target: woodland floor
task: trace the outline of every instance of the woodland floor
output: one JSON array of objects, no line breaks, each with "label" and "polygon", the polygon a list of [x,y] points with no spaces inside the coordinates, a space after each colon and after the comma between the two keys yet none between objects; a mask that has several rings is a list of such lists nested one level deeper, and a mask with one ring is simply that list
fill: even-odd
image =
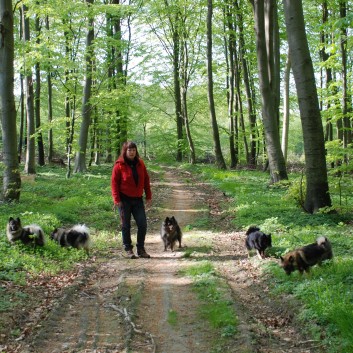
[{"label": "woodland floor", "polygon": [[[70,274],[54,277],[44,277],[27,287],[27,306],[7,314],[8,329],[0,333],[0,352],[13,353],[43,352],[48,353],[101,352],[172,353],[203,353],[220,352],[215,346],[219,333],[205,321],[200,319],[198,310],[199,304],[190,279],[180,274],[179,269],[194,263],[195,259],[182,257],[185,247],[197,247],[199,239],[212,245],[211,253],[198,255],[213,263],[229,286],[229,293],[239,320],[238,332],[226,347],[222,346],[222,352],[259,352],[263,353],[296,352],[325,352],[319,343],[308,339],[299,332],[295,319],[292,299],[270,296],[265,277],[261,275],[260,260],[255,257],[249,259],[244,244],[245,233],[232,231],[230,219],[222,211],[222,207],[227,201],[225,196],[208,185],[197,183],[191,175],[166,167],[164,179],[159,181],[154,177],[152,186],[154,197],[152,209],[147,212],[149,228],[146,249],[151,255],[150,259],[125,259],[120,248],[112,248],[104,257],[94,256]],[[213,229],[199,232],[199,237],[188,237],[188,231],[184,231],[183,248],[173,253],[169,250],[164,252],[159,233],[161,223],[164,218],[171,215],[175,216],[182,228],[198,219],[208,217]],[[167,321],[170,311],[177,313],[177,322],[172,325]],[[19,326],[19,338],[11,339],[9,330]],[[15,291],[16,287],[9,284],[7,289]],[[261,261],[278,261],[269,258]]]}]

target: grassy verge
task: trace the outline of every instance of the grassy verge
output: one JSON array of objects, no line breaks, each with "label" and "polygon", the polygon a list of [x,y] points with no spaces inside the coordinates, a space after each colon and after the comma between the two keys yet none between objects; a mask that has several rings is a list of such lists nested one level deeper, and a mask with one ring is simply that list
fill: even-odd
[{"label": "grassy verge", "polygon": [[333,202],[333,208],[338,212],[332,213],[323,211],[313,215],[305,213],[298,205],[299,186],[301,175],[291,173],[289,181],[270,186],[268,174],[257,171],[221,171],[209,166],[183,167],[192,171],[224,192],[230,200],[228,212],[235,215],[234,224],[234,229],[245,230],[251,225],[258,225],[263,231],[272,233],[272,247],[269,252],[270,256],[277,258],[281,255],[292,249],[314,242],[319,235],[326,235],[333,245],[334,259],[326,262],[323,266],[312,268],[311,273],[301,276],[297,271],[288,277],[275,261],[262,269],[271,277],[272,295],[281,293],[293,295],[303,303],[299,317],[306,332],[310,332],[312,338],[323,344],[329,352],[353,352],[353,335],[350,327],[353,320],[353,292],[352,288],[353,280],[352,272],[353,258],[351,250],[353,246],[352,217],[353,195],[350,184],[346,183],[346,189],[338,188],[337,180],[330,178],[330,189]]},{"label": "grassy verge", "polygon": [[231,339],[236,334],[237,320],[236,314],[232,305],[232,301],[229,297],[229,289],[227,286],[217,275],[212,264],[207,261],[199,261],[198,263],[182,271],[181,274],[192,277],[193,281],[193,288],[196,293],[201,304],[199,310],[200,319],[206,321],[215,329],[219,330],[219,339],[214,344],[215,349],[211,352],[219,352],[223,351]]}]

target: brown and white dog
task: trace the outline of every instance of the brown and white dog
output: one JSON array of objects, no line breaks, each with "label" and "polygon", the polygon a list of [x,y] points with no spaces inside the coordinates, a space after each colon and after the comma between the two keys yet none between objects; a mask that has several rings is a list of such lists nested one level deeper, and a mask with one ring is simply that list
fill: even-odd
[{"label": "brown and white dog", "polygon": [[322,261],[330,259],[333,257],[332,247],[330,241],[325,236],[321,236],[317,238],[316,242],[294,250],[280,257],[281,261],[281,266],[289,276],[293,271],[297,270],[301,273],[310,271],[310,267],[316,265],[316,264],[321,265]]}]

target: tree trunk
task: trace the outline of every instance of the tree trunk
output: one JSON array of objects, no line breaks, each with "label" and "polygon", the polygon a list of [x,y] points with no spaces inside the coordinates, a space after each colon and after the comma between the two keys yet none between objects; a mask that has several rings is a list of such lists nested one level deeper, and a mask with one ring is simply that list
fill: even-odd
[{"label": "tree trunk", "polygon": [[[35,128],[34,105],[34,100],[33,81],[31,69],[25,67],[25,79],[26,105],[27,129],[27,136],[25,169],[25,173],[30,174],[36,174],[35,165]],[[22,5],[22,15],[23,37],[23,41],[30,41],[30,31],[29,20],[27,17],[27,9],[26,5]]]},{"label": "tree trunk", "polygon": [[285,162],[281,148],[279,129],[279,71],[278,56],[279,52],[277,18],[277,8],[274,0],[256,0],[252,2],[254,10],[255,21],[256,39],[260,87],[262,102],[263,121],[267,153],[271,177],[271,182],[277,182],[284,179],[288,179]]},{"label": "tree trunk", "polygon": [[[52,160],[53,156],[54,145],[53,147],[53,131],[51,127],[51,124],[53,116],[52,95],[52,86],[51,73],[51,69],[47,69],[47,83],[48,97],[47,95],[48,103],[48,122],[50,127],[48,131],[48,160],[49,164]],[[49,19],[47,15],[46,18],[46,28],[49,32]]]},{"label": "tree trunk", "polygon": [[238,157],[237,150],[235,146],[236,141],[235,140],[235,134],[234,117],[236,113],[235,108],[235,82],[235,65],[234,61],[236,48],[235,32],[233,23],[234,21],[231,10],[230,5],[226,5],[225,14],[225,23],[227,24],[228,30],[224,30],[225,33],[229,32],[228,37],[225,34],[225,54],[227,70],[227,80],[226,84],[227,88],[228,119],[229,123],[229,138],[230,160],[230,168],[235,169],[238,163]]},{"label": "tree trunk", "polygon": [[0,0],[0,105],[1,109],[0,112],[2,131],[3,159],[4,166],[3,175],[3,182],[2,197],[6,202],[19,201],[20,195],[21,182],[17,149],[16,115],[14,95],[14,44],[12,0]]},{"label": "tree trunk", "polygon": [[178,29],[179,27],[178,21],[180,20],[176,12],[174,22],[175,20],[175,26],[173,30],[173,66],[174,88],[174,94],[175,108],[177,131],[177,151],[176,160],[180,162],[182,161],[183,154],[182,153],[183,130],[182,103],[181,97],[180,74],[180,34]]},{"label": "tree trunk", "polygon": [[[342,25],[341,32],[341,40],[340,40],[342,63],[342,69],[343,97],[343,106],[342,110],[343,116],[343,145],[345,149],[351,144],[352,140],[352,129],[351,122],[350,118],[352,110],[351,105],[351,95],[348,90],[347,67],[347,45],[348,31],[346,25]],[[343,20],[342,23],[346,23],[347,11],[347,0],[340,0],[340,18]]]},{"label": "tree trunk", "polygon": [[251,81],[254,81],[249,73],[248,65],[246,59],[246,46],[244,36],[243,22],[243,18],[242,11],[240,10],[238,1],[234,0],[234,4],[236,11],[237,21],[237,25],[239,28],[239,57],[241,64],[243,73],[243,77],[247,102],[248,111],[248,115],[250,130],[250,143],[249,154],[247,157],[247,163],[251,166],[255,167],[257,164],[257,160],[259,144],[259,136],[257,127],[256,122],[257,117],[255,108],[256,104],[256,96],[252,87],[254,86]]},{"label": "tree trunk", "polygon": [[216,159],[216,163],[219,169],[226,169],[226,165],[223,156],[220,142],[218,126],[216,116],[214,100],[213,91],[213,84],[212,61],[212,22],[213,8],[213,4],[212,0],[208,0],[207,26],[207,66],[208,88],[208,99],[210,112],[213,137]]},{"label": "tree trunk", "polygon": [[306,193],[304,207],[308,212],[313,213],[324,207],[331,206],[331,202],[328,185],[323,127],[321,118],[315,81],[315,77],[306,35],[302,4],[301,0],[294,1],[288,0],[283,0],[290,56],[298,97],[303,134],[306,166]]},{"label": "tree trunk", "polygon": [[283,116],[282,137],[282,142],[281,146],[285,161],[287,161],[288,140],[289,130],[289,118],[290,114],[289,103],[289,89],[290,75],[291,65],[290,61],[289,52],[288,55],[285,69],[284,80],[284,89]]},{"label": "tree trunk", "polygon": [[[86,156],[88,137],[90,123],[91,117],[91,109],[92,109],[90,101],[91,96],[92,84],[93,54],[93,47],[92,45],[94,37],[94,20],[90,17],[88,21],[88,30],[86,40],[86,56],[85,60],[86,64],[86,74],[84,86],[82,108],[82,120],[78,145],[79,145],[79,149],[76,155],[74,172],[84,172],[87,170],[86,163]],[[93,0],[86,0],[89,8],[93,4]]]},{"label": "tree trunk", "polygon": [[[35,95],[35,120],[37,140],[38,154],[38,163],[40,166],[44,166],[45,162],[44,147],[42,134],[40,130],[41,125],[41,121],[40,116],[41,115],[40,108],[41,81],[40,68],[40,64],[38,61],[35,65],[36,86]],[[40,25],[39,18],[36,14],[35,22],[36,34],[37,38],[36,42],[39,47],[40,41]]]}]

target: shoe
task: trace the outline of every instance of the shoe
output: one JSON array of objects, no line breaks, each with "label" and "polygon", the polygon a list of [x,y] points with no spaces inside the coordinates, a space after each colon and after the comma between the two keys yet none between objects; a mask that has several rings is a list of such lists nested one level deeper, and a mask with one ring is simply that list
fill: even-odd
[{"label": "shoe", "polygon": [[148,258],[152,257],[144,250],[146,249],[139,249],[137,252],[139,257],[142,258]]},{"label": "shoe", "polygon": [[134,254],[133,250],[126,250],[126,254],[128,258],[132,259],[136,259],[138,257]]}]

